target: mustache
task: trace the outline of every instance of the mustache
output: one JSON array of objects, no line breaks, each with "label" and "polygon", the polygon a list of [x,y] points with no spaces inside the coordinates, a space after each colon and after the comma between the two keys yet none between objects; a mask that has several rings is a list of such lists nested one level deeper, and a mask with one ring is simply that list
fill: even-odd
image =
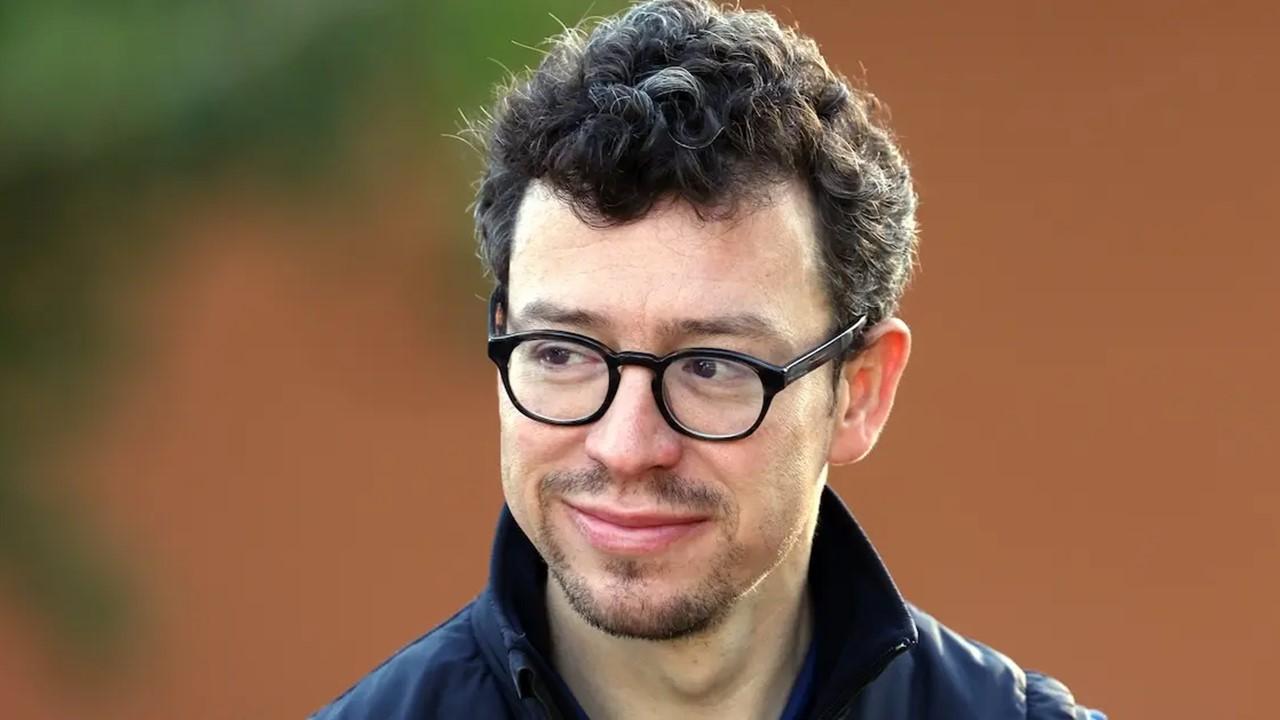
[{"label": "mustache", "polygon": [[[678,508],[719,515],[724,514],[729,504],[723,494],[707,486],[673,473],[659,473],[642,482],[648,494],[660,503]],[[577,470],[555,471],[549,473],[542,478],[540,491],[544,497],[583,495],[599,495],[618,484],[603,465]]]}]

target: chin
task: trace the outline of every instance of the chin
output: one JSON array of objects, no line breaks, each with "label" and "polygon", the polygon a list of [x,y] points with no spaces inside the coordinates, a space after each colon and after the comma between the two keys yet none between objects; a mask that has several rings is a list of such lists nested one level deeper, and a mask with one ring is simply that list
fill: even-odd
[{"label": "chin", "polygon": [[588,624],[612,636],[650,640],[671,640],[696,635],[715,627],[728,613],[743,591],[733,572],[741,562],[741,553],[730,548],[714,557],[679,561],[633,558],[577,558],[572,562],[561,556],[549,566],[550,573],[575,613]]},{"label": "chin", "polygon": [[619,561],[610,565],[623,565],[627,567],[610,567],[604,575],[588,578],[574,572],[553,570],[552,574],[574,612],[589,625],[612,636],[655,641],[672,640],[696,635],[713,627],[727,614],[737,596],[730,585],[722,580],[709,578],[690,587],[670,587],[655,578],[645,578],[642,569],[633,561]]}]

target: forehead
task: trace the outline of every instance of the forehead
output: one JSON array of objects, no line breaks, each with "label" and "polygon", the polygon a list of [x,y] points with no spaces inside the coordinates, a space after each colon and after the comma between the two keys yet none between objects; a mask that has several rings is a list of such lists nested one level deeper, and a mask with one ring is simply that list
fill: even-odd
[{"label": "forehead", "polygon": [[662,202],[638,221],[603,228],[585,222],[543,185],[533,184],[523,200],[515,229],[509,272],[508,299],[513,315],[532,302],[550,302],[564,307],[586,310],[609,319],[620,335],[642,334],[645,327],[706,316],[747,313],[763,317],[788,335],[810,336],[825,329],[831,315],[824,288],[811,201],[798,183],[779,184],[766,202],[748,207],[729,219],[702,219],[689,204],[678,201]]}]

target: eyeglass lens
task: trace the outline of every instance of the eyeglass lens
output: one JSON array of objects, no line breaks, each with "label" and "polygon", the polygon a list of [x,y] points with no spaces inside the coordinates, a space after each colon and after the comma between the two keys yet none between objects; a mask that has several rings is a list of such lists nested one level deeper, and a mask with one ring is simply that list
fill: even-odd
[{"label": "eyeglass lens", "polygon": [[607,397],[609,385],[608,367],[604,357],[593,348],[570,341],[558,339],[533,339],[518,344],[510,356],[508,374],[511,392],[515,398],[526,410],[544,418],[557,421],[573,421],[588,417],[598,410]]},{"label": "eyeglass lens", "polygon": [[685,356],[669,366],[663,376],[663,392],[669,411],[686,428],[705,435],[720,436],[737,434],[750,428],[758,418],[763,403],[764,389],[758,374],[751,367],[735,361],[716,357]]}]

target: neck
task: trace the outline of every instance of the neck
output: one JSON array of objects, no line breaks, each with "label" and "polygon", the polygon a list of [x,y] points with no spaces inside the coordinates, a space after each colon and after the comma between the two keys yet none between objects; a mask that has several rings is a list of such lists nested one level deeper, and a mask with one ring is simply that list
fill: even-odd
[{"label": "neck", "polygon": [[671,641],[649,641],[613,637],[587,624],[570,606],[559,584],[550,578],[547,584],[547,604],[552,644],[552,661],[592,720],[620,718],[692,718],[697,717],[776,718],[781,714],[811,642],[813,625],[807,582],[812,533],[805,533],[780,564],[759,585],[741,597],[721,622],[699,635]]}]

